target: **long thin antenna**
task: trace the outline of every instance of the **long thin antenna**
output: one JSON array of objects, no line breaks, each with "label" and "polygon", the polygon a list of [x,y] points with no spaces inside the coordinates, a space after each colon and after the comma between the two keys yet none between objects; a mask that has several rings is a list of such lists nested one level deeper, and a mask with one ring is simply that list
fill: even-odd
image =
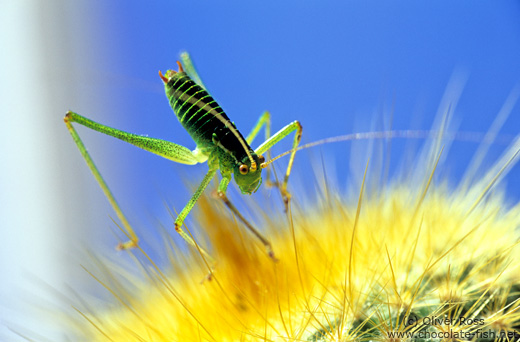
[{"label": "long thin antenna", "polygon": [[[418,139],[435,138],[439,136],[439,132],[430,130],[393,130],[389,131],[381,131],[371,132],[353,133],[345,135],[327,138],[299,146],[296,150],[297,151],[324,144],[356,140],[379,139],[407,138]],[[485,133],[477,132],[443,132],[445,138],[471,142],[482,142],[486,135]],[[290,154],[293,150],[291,149],[261,164],[260,167],[264,168],[271,163],[280,158]],[[494,143],[509,143],[513,138],[513,136],[502,136],[502,140],[494,139]]]}]

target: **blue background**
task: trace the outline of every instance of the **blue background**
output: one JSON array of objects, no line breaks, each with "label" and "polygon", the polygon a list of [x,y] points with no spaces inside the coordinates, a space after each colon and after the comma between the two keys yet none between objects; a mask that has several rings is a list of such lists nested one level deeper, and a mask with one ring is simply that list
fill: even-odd
[{"label": "blue background", "polygon": [[[454,112],[454,129],[485,133],[508,96],[520,80],[520,4],[516,1],[470,2],[364,1],[263,2],[253,5],[235,1],[198,4],[159,1],[148,3],[146,7],[131,1],[122,6],[115,3],[96,4],[99,16],[77,23],[87,30],[98,30],[96,46],[104,46],[111,52],[109,59],[93,65],[101,80],[91,83],[76,80],[82,89],[96,88],[104,94],[95,100],[106,105],[93,111],[88,105],[71,103],[69,108],[102,123],[128,131],[164,139],[193,148],[194,143],[175,118],[164,95],[158,70],[177,69],[175,62],[181,50],[189,51],[206,86],[241,131],[246,135],[264,110],[271,111],[273,132],[296,118],[304,127],[303,142],[360,131],[388,129],[390,118],[394,129],[430,129],[445,91],[452,77],[464,84],[462,94]],[[80,133],[123,208],[137,225],[148,226],[158,218],[168,229],[172,221],[165,208],[164,200],[180,211],[191,195],[185,184],[201,180],[207,169],[206,165],[178,165],[115,140],[80,128]],[[340,191],[347,188],[351,170],[363,171],[367,156],[350,156],[350,142],[324,146],[319,149],[334,161],[329,173],[338,180]],[[454,184],[461,178],[478,144],[456,141],[450,149],[441,172]],[[517,104],[500,134],[505,139],[520,133],[520,108]],[[294,174],[296,184],[312,177],[303,154],[297,157]],[[508,193],[514,200],[519,198],[520,172],[517,165],[508,176]],[[402,160],[406,145],[419,143],[406,141],[393,143],[392,168]],[[504,150],[506,145],[494,144],[486,160],[486,167]],[[289,139],[273,149],[276,154],[291,148]],[[90,43],[86,42],[72,56],[88,52]],[[112,215],[109,209],[95,215]],[[279,171],[287,161],[281,160]],[[240,195],[232,197],[239,202]]]}]

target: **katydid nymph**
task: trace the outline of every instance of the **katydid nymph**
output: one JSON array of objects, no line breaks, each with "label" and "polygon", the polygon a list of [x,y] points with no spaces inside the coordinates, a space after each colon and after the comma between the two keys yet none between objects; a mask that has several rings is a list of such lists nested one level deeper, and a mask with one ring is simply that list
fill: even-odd
[{"label": "katydid nymph", "polygon": [[[137,246],[138,239],[96,167],[72,124],[77,123],[99,132],[119,139],[178,163],[193,165],[207,161],[209,170],[191,198],[178,215],[174,223],[175,230],[191,245],[196,246],[191,236],[184,231],[181,225],[219,169],[222,177],[218,187],[218,195],[230,209],[264,245],[269,255],[275,259],[270,242],[246,220],[227,198],[226,192],[232,176],[243,194],[251,194],[257,191],[262,181],[261,172],[268,164],[262,154],[267,152],[274,145],[295,131],[291,154],[283,182],[278,186],[287,209],[290,197],[287,186],[297,147],[301,139],[302,127],[298,121],[294,121],[270,137],[270,116],[267,111],[262,115],[249,135],[245,138],[205,88],[193,66],[188,53],[182,53],[181,58],[183,63],[177,62],[179,71],[169,70],[163,75],[159,70],[159,76],[164,84],[166,95],[173,110],[181,124],[188,132],[196,143],[195,150],[167,141],[129,133],[100,124],[71,111],[67,112],[64,121],[81,153],[126,230],[129,241],[118,245],[119,250]],[[263,126],[266,133],[266,140],[253,150],[250,145]]]}]

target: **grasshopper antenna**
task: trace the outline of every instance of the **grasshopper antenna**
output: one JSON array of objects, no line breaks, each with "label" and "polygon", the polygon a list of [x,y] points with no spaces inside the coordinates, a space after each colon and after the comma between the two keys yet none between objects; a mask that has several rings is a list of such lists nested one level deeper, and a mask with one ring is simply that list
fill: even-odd
[{"label": "grasshopper antenna", "polygon": [[[430,137],[432,138],[439,137],[441,131],[423,130],[391,130],[389,131],[381,131],[369,132],[353,133],[345,135],[327,138],[301,145],[295,149],[297,151],[325,144],[332,143],[358,140],[377,139],[409,138],[414,139],[424,139]],[[442,132],[444,137],[463,141],[474,142],[482,142],[485,138],[485,134],[480,132],[454,132],[452,133]],[[291,153],[294,149],[291,149],[259,165],[261,168],[265,168],[274,161]],[[502,142],[506,143],[512,139],[511,137],[504,137],[504,139],[500,141],[494,140],[494,142],[502,143]]]}]

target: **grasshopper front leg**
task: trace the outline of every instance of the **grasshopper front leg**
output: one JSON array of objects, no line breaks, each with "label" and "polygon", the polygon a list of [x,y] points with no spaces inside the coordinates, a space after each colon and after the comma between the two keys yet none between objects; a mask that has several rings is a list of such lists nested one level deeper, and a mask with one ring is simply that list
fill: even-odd
[{"label": "grasshopper front leg", "polygon": [[[295,156],[296,150],[300,142],[302,133],[302,125],[297,121],[295,121],[284,127],[263,143],[255,150],[255,153],[261,154],[268,150],[280,141],[286,137],[293,132],[296,131],[295,136],[293,142],[292,150],[289,161],[287,169],[285,175],[284,180],[280,188],[285,207],[285,211],[287,211],[289,203],[291,196],[287,190],[287,186],[289,175],[290,175]],[[268,163],[264,163],[261,167],[265,167]]]},{"label": "grasshopper front leg", "polygon": [[[250,146],[258,134],[262,127],[265,127],[265,142],[271,138],[271,119],[270,112],[265,111],[260,117],[255,125],[251,131],[246,138],[247,142]],[[273,168],[272,170],[275,178],[275,181],[271,180],[271,168],[267,168],[265,177],[266,179],[264,183],[267,187],[278,186],[277,178]],[[267,160],[271,160],[271,154],[268,149],[266,154]]]}]

